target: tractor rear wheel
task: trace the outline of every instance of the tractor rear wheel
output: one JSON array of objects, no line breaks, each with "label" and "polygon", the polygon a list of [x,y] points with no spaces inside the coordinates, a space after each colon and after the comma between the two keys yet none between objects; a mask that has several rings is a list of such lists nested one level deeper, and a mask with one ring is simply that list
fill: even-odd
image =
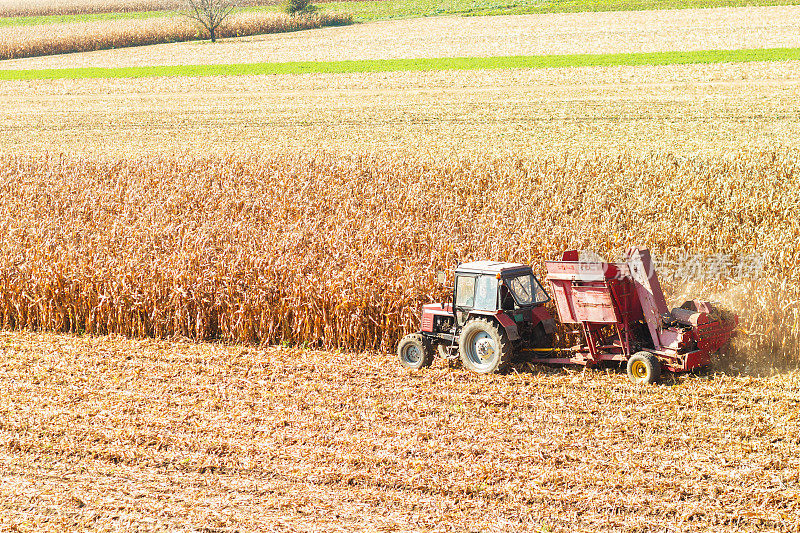
[{"label": "tractor rear wheel", "polygon": [[493,323],[484,319],[473,319],[464,326],[459,337],[459,355],[465,367],[477,373],[492,373],[500,371],[510,360],[513,354],[513,345],[507,338],[506,334]]},{"label": "tractor rear wheel", "polygon": [[627,375],[631,382],[638,384],[651,384],[659,381],[661,373],[661,365],[659,361],[655,356],[648,352],[643,351],[635,354],[628,360],[627,367]]},{"label": "tractor rear wheel", "polygon": [[419,334],[409,334],[402,338],[397,347],[397,352],[401,365],[406,368],[415,370],[432,365],[433,359],[433,352],[429,345],[425,342],[423,336]]}]

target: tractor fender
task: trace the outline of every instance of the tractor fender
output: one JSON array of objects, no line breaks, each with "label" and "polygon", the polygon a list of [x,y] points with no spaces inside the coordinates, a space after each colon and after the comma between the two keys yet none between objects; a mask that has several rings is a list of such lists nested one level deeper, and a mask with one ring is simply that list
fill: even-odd
[{"label": "tractor fender", "polygon": [[533,309],[532,325],[535,326],[541,323],[546,333],[551,334],[555,333],[556,329],[556,321],[544,306],[538,306]]},{"label": "tractor fender", "polygon": [[498,311],[494,316],[495,320],[502,326],[506,333],[508,340],[513,341],[520,339],[518,328],[516,322],[503,311]]}]

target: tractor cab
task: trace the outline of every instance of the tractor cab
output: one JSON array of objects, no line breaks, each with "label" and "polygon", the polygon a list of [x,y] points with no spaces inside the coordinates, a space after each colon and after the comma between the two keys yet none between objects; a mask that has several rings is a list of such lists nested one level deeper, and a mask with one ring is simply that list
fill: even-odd
[{"label": "tractor cab", "polygon": [[477,261],[459,265],[456,269],[451,302],[423,305],[420,332],[405,337],[398,347],[401,363],[410,368],[418,368],[430,363],[434,355],[449,359],[460,358],[468,368],[481,373],[494,372],[511,360],[513,354],[527,349],[551,346],[556,323],[543,304],[551,299],[528,265],[503,262]]},{"label": "tractor cab", "polygon": [[468,314],[473,311],[495,313],[499,311],[509,311],[525,309],[548,302],[549,297],[533,273],[530,267],[522,264],[485,261],[478,261],[459,265],[455,272],[454,298],[456,311]]}]

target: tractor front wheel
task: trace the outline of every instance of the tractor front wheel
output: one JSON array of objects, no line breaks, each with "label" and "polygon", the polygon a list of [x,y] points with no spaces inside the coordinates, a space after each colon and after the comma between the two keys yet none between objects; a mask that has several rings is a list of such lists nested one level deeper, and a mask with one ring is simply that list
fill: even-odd
[{"label": "tractor front wheel", "polygon": [[627,367],[627,373],[629,380],[636,384],[650,384],[659,382],[661,372],[661,365],[658,359],[653,355],[648,352],[643,351],[635,354],[628,360]]},{"label": "tractor front wheel", "polygon": [[462,362],[466,368],[478,373],[493,373],[502,369],[510,360],[513,354],[513,345],[507,338],[506,334],[494,324],[484,319],[473,319],[465,325],[459,337],[459,352]]},{"label": "tractor front wheel", "polygon": [[433,360],[433,352],[430,347],[424,340],[422,335],[418,334],[409,334],[402,338],[397,347],[397,352],[401,365],[406,368],[414,370],[418,370],[431,365]]}]

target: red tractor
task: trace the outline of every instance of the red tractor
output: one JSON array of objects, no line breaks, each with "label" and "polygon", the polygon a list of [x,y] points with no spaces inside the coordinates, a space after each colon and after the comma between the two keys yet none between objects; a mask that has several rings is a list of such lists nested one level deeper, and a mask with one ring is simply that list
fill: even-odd
[{"label": "red tractor", "polygon": [[709,364],[712,355],[730,339],[739,318],[722,316],[709,302],[694,300],[669,311],[648,250],[631,248],[620,263],[591,262],[579,261],[578,251],[565,252],[561,261],[547,261],[545,265],[557,312],[562,324],[578,326],[582,342],[567,349],[553,348],[555,322],[543,304],[551,300],[528,266],[508,263],[477,262],[460,265],[455,271],[454,304],[430,304],[423,306],[421,332],[405,336],[397,346],[402,366],[417,369],[430,364],[435,354],[449,359],[459,356],[466,367],[477,372],[497,372],[517,354],[539,363],[593,365],[609,362],[626,363],[628,376],[635,383],[657,382],[663,368],[675,372],[689,371]]},{"label": "red tractor", "polygon": [[550,298],[533,273],[530,266],[512,263],[479,261],[459,265],[456,269],[452,303],[424,305],[422,311],[421,332],[403,337],[398,346],[398,355],[403,366],[414,369],[430,365],[435,354],[447,359],[454,359],[459,356],[465,367],[480,373],[496,372],[510,362],[515,352],[552,346],[556,325],[555,321],[544,305]]}]

